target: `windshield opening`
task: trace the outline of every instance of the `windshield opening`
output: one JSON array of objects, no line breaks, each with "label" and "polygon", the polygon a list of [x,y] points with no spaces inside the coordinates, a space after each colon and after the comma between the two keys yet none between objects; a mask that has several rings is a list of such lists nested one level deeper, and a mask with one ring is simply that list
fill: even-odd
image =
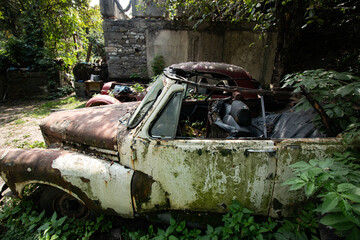
[{"label": "windshield opening", "polygon": [[150,86],[149,86],[147,95],[145,97],[142,101],[138,108],[137,108],[135,112],[131,117],[129,121],[128,128],[133,128],[137,126],[142,120],[154,104],[161,93],[165,85],[165,77],[164,75],[160,75],[154,83]]}]

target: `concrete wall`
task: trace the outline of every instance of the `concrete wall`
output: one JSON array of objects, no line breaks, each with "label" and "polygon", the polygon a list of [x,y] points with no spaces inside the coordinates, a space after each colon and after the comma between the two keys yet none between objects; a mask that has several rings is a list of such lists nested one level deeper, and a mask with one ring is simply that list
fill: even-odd
[{"label": "concrete wall", "polygon": [[262,38],[258,33],[252,31],[253,26],[248,24],[236,24],[214,23],[203,24],[195,32],[192,28],[195,22],[183,21],[172,21],[136,18],[129,20],[104,20],[104,26],[105,42],[108,59],[109,71],[109,77],[112,79],[127,78],[135,74],[142,77],[151,77],[151,63],[155,56],[162,55],[165,60],[166,66],[176,63],[190,61],[210,61],[230,63],[241,66],[250,72],[254,78],[259,80],[264,83],[269,84],[272,73],[275,55],[276,45],[276,34],[271,32]]}]

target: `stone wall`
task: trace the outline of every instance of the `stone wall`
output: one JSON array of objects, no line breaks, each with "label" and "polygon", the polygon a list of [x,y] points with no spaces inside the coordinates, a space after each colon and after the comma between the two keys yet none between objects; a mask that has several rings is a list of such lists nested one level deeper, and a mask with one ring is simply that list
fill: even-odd
[{"label": "stone wall", "polygon": [[147,25],[145,21],[121,20],[105,20],[103,25],[105,41],[105,46],[108,62],[109,79],[119,79],[133,77],[133,76],[144,77],[148,77],[147,70],[146,43],[145,37]]},{"label": "stone wall", "polygon": [[151,64],[155,56],[160,55],[164,57],[166,66],[176,63],[190,61],[209,61],[230,63],[241,66],[250,72],[254,78],[260,80],[262,83],[269,84],[272,74],[275,55],[277,34],[271,31],[265,36],[261,38],[258,32],[253,31],[253,25],[245,23],[240,24],[220,23],[212,23],[202,24],[196,31],[192,28],[196,22],[186,21],[172,21],[157,19],[134,18],[129,20],[116,20],[108,19],[104,20],[104,29],[105,43],[108,60],[109,70],[109,78],[118,80],[136,76],[143,77],[152,77]]}]

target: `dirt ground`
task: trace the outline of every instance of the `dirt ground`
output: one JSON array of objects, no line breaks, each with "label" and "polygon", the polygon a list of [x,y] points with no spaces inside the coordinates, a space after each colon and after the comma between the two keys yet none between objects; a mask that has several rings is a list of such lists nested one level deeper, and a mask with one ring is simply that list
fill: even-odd
[{"label": "dirt ground", "polygon": [[29,143],[39,142],[43,142],[43,138],[40,129],[38,125],[42,119],[32,117],[27,114],[46,101],[36,100],[17,100],[15,101],[0,102],[0,148],[15,148],[20,147],[24,144]]},{"label": "dirt ground", "polygon": [[[9,100],[5,102],[0,102],[0,148],[26,148],[39,147],[44,146],[44,142],[39,126],[39,124],[45,116],[35,116],[31,113],[38,108],[44,104],[49,102],[49,100]],[[87,99],[77,99],[77,104],[84,104]],[[60,108],[65,107],[66,109],[66,105],[61,105]],[[52,101],[58,101],[62,99],[57,99]],[[63,99],[70,98],[69,97],[61,98]]]}]

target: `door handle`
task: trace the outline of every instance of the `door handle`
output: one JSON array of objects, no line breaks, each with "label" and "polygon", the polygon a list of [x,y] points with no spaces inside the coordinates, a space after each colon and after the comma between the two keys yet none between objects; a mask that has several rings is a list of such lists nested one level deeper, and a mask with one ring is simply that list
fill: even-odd
[{"label": "door handle", "polygon": [[271,157],[272,155],[272,157],[276,155],[276,149],[246,149],[244,153],[245,156],[248,157],[250,153],[268,153]]}]

